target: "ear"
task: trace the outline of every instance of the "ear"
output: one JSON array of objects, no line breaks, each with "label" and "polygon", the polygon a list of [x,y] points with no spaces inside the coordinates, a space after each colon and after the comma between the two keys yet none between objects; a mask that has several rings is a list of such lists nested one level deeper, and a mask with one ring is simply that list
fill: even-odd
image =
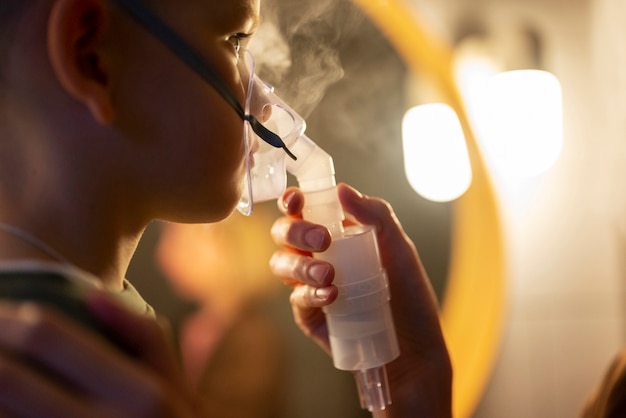
[{"label": "ear", "polygon": [[109,22],[109,13],[104,0],[54,0],[48,19],[48,53],[52,68],[63,88],[74,98],[85,105],[97,121],[102,124],[110,124],[115,118],[114,108],[111,100],[110,81],[105,65],[104,54],[100,44]]}]

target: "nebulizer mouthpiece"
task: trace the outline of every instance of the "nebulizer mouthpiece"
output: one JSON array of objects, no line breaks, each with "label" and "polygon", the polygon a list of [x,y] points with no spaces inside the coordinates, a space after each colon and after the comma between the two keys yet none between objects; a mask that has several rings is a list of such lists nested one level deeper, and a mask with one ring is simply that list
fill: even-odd
[{"label": "nebulizer mouthpiece", "polygon": [[[291,158],[281,149],[258,138],[258,148],[250,161],[245,190],[238,208],[244,214],[251,213],[252,203],[278,198],[286,188],[286,172],[295,176],[305,197],[304,219],[327,226],[332,236],[332,242],[328,250],[314,256],[333,264],[335,271],[335,284],[339,291],[337,300],[325,308],[334,365],[339,369],[353,372],[363,408],[370,410],[376,416],[384,416],[384,411],[391,402],[385,366],[400,355],[390,307],[390,295],[386,273],[382,265],[374,228],[366,225],[343,227],[344,214],[337,193],[333,159],[305,135],[306,123],[296,112],[275,95],[273,88],[254,76],[250,55],[247,59],[251,75],[246,108],[253,112],[266,128],[276,133],[296,158]],[[251,127],[247,127],[246,136],[254,135]]]}]

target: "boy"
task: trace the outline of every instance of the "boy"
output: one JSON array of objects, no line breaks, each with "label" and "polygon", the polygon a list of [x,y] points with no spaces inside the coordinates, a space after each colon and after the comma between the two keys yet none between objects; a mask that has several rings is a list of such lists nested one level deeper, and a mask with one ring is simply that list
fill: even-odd
[{"label": "boy", "polygon": [[[24,272],[37,278],[54,276],[88,289],[85,303],[89,312],[122,351],[47,307],[7,302],[0,304],[0,415],[38,417],[102,417],[210,416],[210,411],[200,411],[178,367],[167,337],[149,314],[150,310],[123,278],[132,255],[146,225],[154,219],[182,222],[214,222],[231,214],[241,194],[246,160],[242,118],[215,88],[193,72],[185,62],[129,16],[121,0],[0,0],[0,272],[11,277]],[[365,197],[343,185],[339,191],[345,209],[356,221],[377,225],[383,260],[388,271],[402,356],[388,366],[393,402],[388,416],[450,416],[450,365],[439,326],[436,305],[418,256],[386,203]],[[133,5],[151,10],[189,46],[241,104],[247,89],[239,71],[239,58],[259,19],[259,0],[142,0]],[[295,288],[291,299],[295,318],[305,333],[328,350],[324,318],[319,308],[336,298],[332,267],[310,258],[310,252],[326,250],[331,239],[326,229],[301,220],[302,196],[295,188],[287,191],[278,206],[289,216],[279,219],[271,231],[274,239],[285,248],[272,258],[272,271]],[[111,299],[113,295],[126,300],[126,308]]]}]

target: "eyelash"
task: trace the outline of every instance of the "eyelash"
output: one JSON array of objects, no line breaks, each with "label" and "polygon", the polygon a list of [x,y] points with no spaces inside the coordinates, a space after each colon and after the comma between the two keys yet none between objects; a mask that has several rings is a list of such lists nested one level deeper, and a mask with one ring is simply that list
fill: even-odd
[{"label": "eyelash", "polygon": [[237,33],[232,35],[227,40],[234,44],[233,45],[237,54],[239,54],[240,51],[245,40],[249,38],[252,34],[242,33]]}]

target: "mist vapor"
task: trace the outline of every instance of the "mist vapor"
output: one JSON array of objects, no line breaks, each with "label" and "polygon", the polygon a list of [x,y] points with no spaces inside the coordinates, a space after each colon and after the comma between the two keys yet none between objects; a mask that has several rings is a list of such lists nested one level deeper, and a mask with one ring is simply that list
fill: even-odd
[{"label": "mist vapor", "polygon": [[263,22],[250,47],[255,57],[260,77],[274,85],[279,96],[305,118],[312,112],[322,99],[328,87],[342,79],[344,73],[339,52],[342,39],[356,29],[360,16],[355,14],[349,0],[264,0],[262,11]]}]

